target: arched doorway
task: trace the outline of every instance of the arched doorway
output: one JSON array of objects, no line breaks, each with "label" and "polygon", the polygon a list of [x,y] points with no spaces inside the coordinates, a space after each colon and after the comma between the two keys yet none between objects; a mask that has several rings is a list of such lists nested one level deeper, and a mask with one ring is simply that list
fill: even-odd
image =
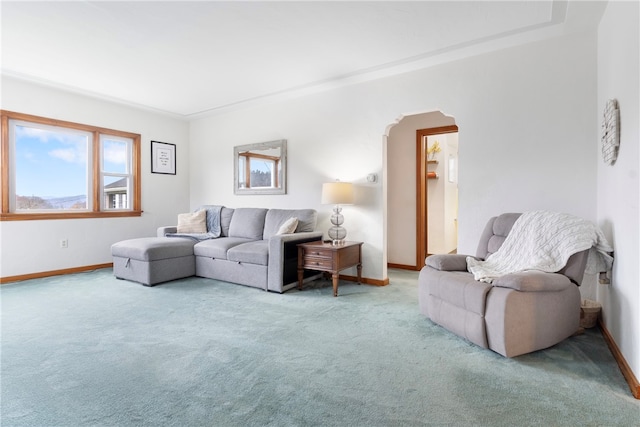
[{"label": "arched doorway", "polygon": [[[424,256],[420,255],[418,239],[422,239],[425,252],[428,243],[418,231],[418,223],[420,216],[418,209],[419,204],[425,205],[419,201],[419,179],[416,175],[419,156],[416,148],[418,130],[456,126],[455,119],[444,114],[440,111],[431,112],[404,116],[388,127],[386,141],[385,154],[386,160],[386,239],[387,259],[389,267],[413,270],[418,270],[423,266]],[[444,169],[448,167],[448,162],[442,162],[438,165]],[[425,233],[429,230],[424,226]],[[423,219],[422,224],[427,222]],[[448,176],[443,173],[444,178]]]}]

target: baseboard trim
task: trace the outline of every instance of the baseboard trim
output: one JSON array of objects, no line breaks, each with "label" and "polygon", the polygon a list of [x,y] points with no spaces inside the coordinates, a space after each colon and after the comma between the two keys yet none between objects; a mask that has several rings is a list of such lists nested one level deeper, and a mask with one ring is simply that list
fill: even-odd
[{"label": "baseboard trim", "polygon": [[636,377],[620,351],[613,338],[600,319],[598,323],[601,331],[606,342],[620,369],[623,376],[627,382],[631,392],[634,398],[640,399],[640,383]]},{"label": "baseboard trim", "polygon": [[400,269],[405,270],[415,271],[419,271],[420,269],[419,267],[411,265],[398,264],[394,263],[388,263],[388,268]]},{"label": "baseboard trim", "polygon": [[27,280],[41,278],[50,277],[59,275],[72,274],[82,272],[90,271],[98,269],[107,268],[113,267],[113,263],[107,263],[103,264],[100,264],[64,269],[49,271],[12,276],[0,277],[0,284],[4,284],[14,282]]},{"label": "baseboard trim", "polygon": [[[361,278],[361,283],[376,286],[385,286],[389,284],[389,278],[381,279],[383,280],[378,279],[364,278],[365,277]],[[357,282],[357,276],[341,275],[340,274],[339,278],[346,281]]]}]

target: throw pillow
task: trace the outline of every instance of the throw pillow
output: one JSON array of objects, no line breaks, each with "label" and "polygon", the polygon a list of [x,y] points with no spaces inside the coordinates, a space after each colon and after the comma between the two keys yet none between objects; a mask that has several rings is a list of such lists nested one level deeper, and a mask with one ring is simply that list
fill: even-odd
[{"label": "throw pillow", "polygon": [[298,223],[298,219],[296,217],[292,217],[288,219],[280,226],[280,227],[276,233],[276,235],[289,234],[294,233],[297,227]]},{"label": "throw pillow", "polygon": [[178,217],[177,233],[207,233],[206,224],[206,210],[200,210],[192,213],[179,214]]}]

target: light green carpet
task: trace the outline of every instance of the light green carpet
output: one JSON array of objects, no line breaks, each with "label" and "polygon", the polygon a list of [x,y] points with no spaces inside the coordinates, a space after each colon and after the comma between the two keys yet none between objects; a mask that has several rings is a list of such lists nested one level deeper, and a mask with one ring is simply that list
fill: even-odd
[{"label": "light green carpet", "polygon": [[94,272],[11,284],[0,287],[2,315],[1,380],[1,426],[309,426],[408,426],[431,425],[462,426],[640,426],[640,401],[634,400],[597,328],[547,350],[509,360],[470,344],[428,321],[418,311],[416,273],[392,270],[390,286],[378,287],[341,283],[339,298],[332,298],[330,281],[316,281],[302,291],[293,290],[282,295],[207,279],[189,278],[150,288],[113,278],[110,268]]}]

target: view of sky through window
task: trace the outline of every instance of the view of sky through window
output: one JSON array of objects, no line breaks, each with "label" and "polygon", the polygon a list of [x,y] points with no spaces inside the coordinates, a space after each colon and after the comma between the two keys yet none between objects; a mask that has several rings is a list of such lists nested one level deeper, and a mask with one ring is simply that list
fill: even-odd
[{"label": "view of sky through window", "polygon": [[103,171],[109,173],[128,173],[127,167],[128,151],[128,144],[123,141],[111,139],[105,139],[103,142],[103,154],[102,158],[103,162]]},{"label": "view of sky through window", "polygon": [[[17,209],[88,209],[88,197],[91,180],[91,160],[92,134],[87,132],[19,123],[15,123],[15,192]],[[104,136],[102,140],[100,157],[102,170],[105,174],[103,182],[105,187],[121,181],[126,190],[128,180],[125,175],[130,173],[129,161],[131,148],[130,141]]]},{"label": "view of sky through window", "polygon": [[55,131],[32,127],[16,125],[15,132],[16,196],[48,198],[87,195],[89,138],[87,134]]},{"label": "view of sky through window", "polygon": [[250,158],[251,180],[251,187],[255,188],[260,187],[273,187],[274,185],[272,180],[273,174],[273,169],[276,163],[272,161],[267,161],[262,159]]}]

